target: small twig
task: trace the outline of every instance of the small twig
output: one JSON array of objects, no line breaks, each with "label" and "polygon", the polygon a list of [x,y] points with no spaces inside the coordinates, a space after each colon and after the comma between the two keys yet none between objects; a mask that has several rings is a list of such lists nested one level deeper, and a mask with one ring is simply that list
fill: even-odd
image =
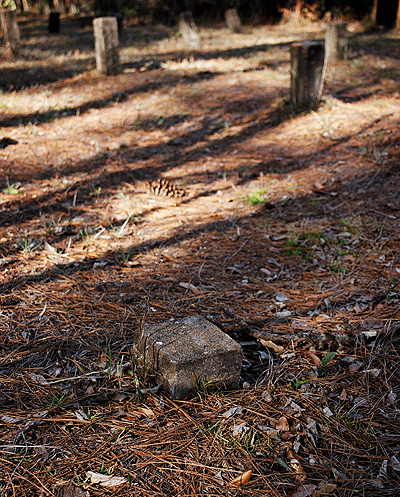
[{"label": "small twig", "polygon": [[225,264],[241,251],[242,249],[247,243],[250,239],[250,237],[247,237],[245,241],[242,244],[234,253],[229,256],[228,256],[224,259],[223,264]]}]

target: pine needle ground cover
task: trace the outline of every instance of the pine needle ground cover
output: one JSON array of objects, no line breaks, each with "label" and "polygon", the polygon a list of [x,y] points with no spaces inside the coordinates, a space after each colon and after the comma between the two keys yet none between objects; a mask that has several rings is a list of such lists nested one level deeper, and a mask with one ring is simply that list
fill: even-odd
[{"label": "pine needle ground cover", "polygon": [[[21,56],[13,61],[1,60],[0,177],[0,489],[3,496],[218,496],[394,496],[400,492],[399,367],[400,317],[399,279],[400,43],[396,33],[364,34],[350,25],[350,59],[328,67],[323,102],[315,112],[295,115],[289,104],[291,40],[323,38],[324,25],[311,25],[297,32],[288,26],[247,27],[243,34],[232,35],[222,26],[199,29],[204,45],[198,52],[187,52],[176,32],[162,27],[127,26],[120,46],[124,73],[108,78],[95,74],[92,29],[76,19],[66,20],[60,35],[46,35],[44,19],[23,20]],[[139,367],[132,351],[133,333],[139,326],[197,314],[203,315],[243,345],[242,389],[233,391],[199,381],[193,394],[180,402],[170,399],[158,389],[152,373]]]}]

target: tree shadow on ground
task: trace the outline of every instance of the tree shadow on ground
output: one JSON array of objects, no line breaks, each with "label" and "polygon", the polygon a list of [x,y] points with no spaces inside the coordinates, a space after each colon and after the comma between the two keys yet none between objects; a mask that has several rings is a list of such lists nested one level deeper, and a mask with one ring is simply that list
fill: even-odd
[{"label": "tree shadow on ground", "polygon": [[0,120],[0,127],[12,127],[20,125],[38,124],[76,115],[81,115],[92,109],[98,109],[107,107],[115,103],[126,101],[131,96],[136,94],[145,93],[163,88],[171,88],[183,82],[190,84],[204,80],[210,79],[218,75],[218,73],[213,73],[208,71],[203,73],[198,73],[192,76],[181,77],[180,75],[169,74],[163,77],[162,82],[156,78],[150,82],[133,86],[122,91],[115,92],[107,98],[97,99],[72,107],[68,107],[62,110],[55,110],[26,114],[13,115]]},{"label": "tree shadow on ground", "polygon": [[[143,147],[138,149],[135,154],[136,159],[128,152],[130,159],[122,161],[122,165],[111,172],[105,172],[103,157],[82,162],[77,167],[63,173],[64,179],[78,171],[87,173],[90,177],[46,193],[28,201],[14,199],[2,205],[3,214],[0,222],[0,226],[16,226],[47,215],[68,215],[70,219],[81,215],[88,206],[96,203],[96,188],[100,186],[103,197],[114,194],[119,187],[127,184],[135,191],[138,184],[148,180],[155,180],[168,170],[182,165],[193,158],[168,150],[166,158],[156,165],[137,164],[137,156],[144,160],[165,151],[167,144],[161,144],[157,147]],[[239,167],[237,171],[239,175],[237,186],[245,185],[262,174],[266,176],[271,173],[278,173],[283,176],[300,169],[306,170],[315,157],[315,152],[292,156],[291,151],[282,146],[274,150],[284,161],[261,162],[247,167],[245,173],[240,178]],[[282,122],[281,118],[277,119],[272,111],[270,118],[263,123],[251,124],[239,134],[216,140],[215,149],[221,155],[242,141],[268,129],[272,130]],[[183,136],[183,145],[192,144],[194,139],[202,142],[210,133],[210,120],[205,119],[201,129]],[[318,151],[318,155],[325,156],[356,136],[352,133]],[[189,204],[198,198],[210,195],[213,189],[208,184],[206,192],[182,199],[182,205]],[[58,241],[72,234],[77,234],[77,229],[68,225],[54,241]],[[196,158],[210,156],[210,150],[207,145],[203,145],[195,152]],[[185,181],[201,182],[204,173],[185,175]],[[362,128],[357,134],[361,136],[374,126],[380,119]],[[10,252],[10,242],[4,242],[0,247],[5,254]],[[157,206],[140,213],[142,217],[161,208]],[[218,177],[214,171],[212,182]],[[176,177],[175,181],[182,181],[182,177]],[[114,223],[115,228],[124,222]],[[113,158],[119,162],[119,154]]]},{"label": "tree shadow on ground", "polygon": [[[3,92],[14,92],[22,90],[28,87],[30,88],[48,84],[61,80],[65,80],[73,77],[87,69],[86,67],[81,69],[76,68],[66,69],[61,65],[53,65],[50,67],[39,66],[26,68],[12,68],[12,67],[0,69],[0,90]],[[0,123],[0,126],[7,126],[7,123],[5,124]]]},{"label": "tree shadow on ground", "polygon": [[[294,196],[278,204],[257,209],[252,216],[252,220],[273,218],[283,224],[298,220],[298,213],[312,213],[312,219],[326,219],[328,209],[330,219],[348,216],[353,217],[358,215],[351,203],[357,201],[362,194],[363,198],[362,205],[358,204],[360,210],[365,214],[369,211],[375,214],[385,209],[385,202],[381,205],[376,199],[375,192],[380,189],[393,193],[393,199],[396,199],[396,186],[400,173],[400,165],[395,163],[378,172],[368,175],[361,175],[351,180],[337,183],[322,193],[313,193],[309,195]],[[120,252],[112,250],[104,253],[100,256],[93,256],[88,254],[83,262],[62,262],[62,254],[54,266],[37,275],[25,275],[19,278],[12,278],[11,282],[5,279],[1,287],[2,298],[3,302],[10,298],[14,289],[28,287],[33,284],[45,284],[66,276],[71,277],[89,271],[93,271],[94,264],[106,261],[109,267],[123,265]],[[215,221],[206,220],[202,223],[192,224],[188,223],[176,229],[168,236],[162,239],[156,238],[132,245],[125,249],[133,258],[151,251],[177,246],[181,247],[183,243],[212,234],[229,232],[248,217],[234,217]],[[238,248],[244,244],[242,238],[227,245],[225,249],[220,245],[215,247],[219,249],[215,254],[208,248],[206,259],[212,266],[219,266],[222,270],[227,265],[223,262],[232,258],[232,246],[235,257],[239,252]],[[247,247],[244,252],[251,250],[254,258],[254,250],[264,250],[259,255],[260,266],[267,257],[276,257],[275,252],[269,252],[265,244],[261,243],[257,246]],[[203,258],[195,262],[195,266],[203,264],[202,268],[205,270]],[[293,272],[298,265],[298,261],[293,259]],[[184,259],[180,259],[180,264],[184,269]],[[383,213],[379,215],[383,221],[386,215]],[[314,202],[317,195],[319,202]],[[334,196],[329,195],[332,190]]]}]

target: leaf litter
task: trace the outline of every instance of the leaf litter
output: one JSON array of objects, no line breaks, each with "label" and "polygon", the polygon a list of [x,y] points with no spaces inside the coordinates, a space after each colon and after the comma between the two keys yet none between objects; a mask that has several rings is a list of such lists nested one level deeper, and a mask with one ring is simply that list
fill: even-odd
[{"label": "leaf litter", "polygon": [[[226,54],[214,29],[202,28],[208,40],[203,54],[182,58],[183,48],[176,36],[153,42],[150,28],[129,26],[122,55],[127,71],[110,79],[96,76],[79,50],[71,55],[57,54],[53,64],[68,63],[74,69],[57,82],[41,61],[31,88],[32,73],[13,90],[3,87],[1,129],[14,146],[0,149],[0,266],[2,273],[0,303],[0,491],[6,496],[170,495],[389,496],[399,493],[399,271],[399,182],[398,77],[393,70],[399,52],[395,35],[359,35],[350,40],[353,60],[340,63],[328,70],[324,101],[314,114],[293,116],[287,104],[289,81],[288,47],[273,45],[305,37],[321,38],[322,26],[313,25],[299,33],[282,26],[250,28],[244,36],[225,34],[229,49]],[[243,345],[243,388],[234,392],[201,383],[189,398],[175,402],[164,395],[147,371],[138,368],[132,350],[133,334],[144,324],[201,313]],[[163,179],[170,181],[186,196],[166,197],[147,190],[147,183]],[[162,63],[147,65],[142,59],[156,54]],[[31,62],[22,58],[9,63],[9,70]],[[268,200],[254,206],[242,200],[258,197]],[[137,48],[129,43],[129,36],[142,40]],[[368,84],[373,84],[377,98],[369,96]],[[220,50],[214,61],[206,51]],[[266,48],[253,50],[262,39]],[[277,62],[282,70],[270,69]]]}]

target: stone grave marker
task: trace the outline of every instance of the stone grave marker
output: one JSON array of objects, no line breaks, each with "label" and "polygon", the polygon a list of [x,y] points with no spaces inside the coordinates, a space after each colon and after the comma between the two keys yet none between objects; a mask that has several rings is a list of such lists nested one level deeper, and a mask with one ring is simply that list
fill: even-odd
[{"label": "stone grave marker", "polygon": [[179,14],[179,29],[181,33],[183,39],[186,45],[192,49],[201,49],[201,42],[197,26],[196,25],[191,11],[187,11]]},{"label": "stone grave marker", "polygon": [[323,42],[311,41],[297,42],[291,45],[291,101],[296,110],[312,109],[317,107],[320,101],[322,95],[325,63],[325,50]]},{"label": "stone grave marker", "polygon": [[20,43],[20,34],[18,25],[17,20],[17,14],[16,10],[4,9],[0,11],[1,15],[1,25],[3,33],[4,41],[6,47],[10,53],[10,55],[17,55],[19,51]]},{"label": "stone grave marker", "polygon": [[98,72],[108,75],[115,75],[121,73],[121,67],[119,53],[119,43],[117,18],[113,16],[114,17],[102,17],[94,19],[93,24],[95,41],[96,65]]},{"label": "stone grave marker", "polygon": [[228,388],[238,388],[239,384],[242,361],[242,351],[241,346],[216,326],[202,316],[195,316],[151,325],[145,325],[135,337],[135,350],[138,355],[138,363],[156,373],[156,380],[174,399],[182,399],[196,388],[196,382],[214,382],[221,383]]},{"label": "stone grave marker", "polygon": [[234,9],[230,9],[226,10],[224,15],[226,24],[229,30],[234,33],[241,33],[243,32],[241,23],[237,10],[237,9],[232,8]]},{"label": "stone grave marker", "polygon": [[326,59],[327,63],[331,63],[339,60],[343,60],[347,58],[348,49],[347,30],[347,23],[338,21],[333,21],[328,24],[326,34],[325,41]]}]

